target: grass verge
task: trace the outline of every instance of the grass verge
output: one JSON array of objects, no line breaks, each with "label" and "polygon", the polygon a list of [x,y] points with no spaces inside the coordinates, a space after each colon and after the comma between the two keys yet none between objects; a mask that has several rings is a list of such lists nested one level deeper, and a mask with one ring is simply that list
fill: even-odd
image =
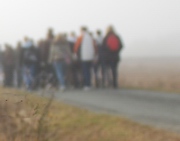
[{"label": "grass verge", "polygon": [[[26,137],[26,141],[30,140],[37,141],[180,141],[180,135],[157,129],[148,126],[140,125],[136,123],[123,118],[116,117],[103,114],[97,114],[90,112],[86,110],[82,110],[65,104],[54,101],[47,107],[49,99],[36,96],[29,93],[16,90],[12,89],[6,89],[0,88],[0,98],[1,104],[6,105],[2,108],[10,107],[8,112],[4,109],[5,114],[3,115],[1,114],[1,118],[5,115],[6,117],[11,116],[11,120],[18,120],[17,116],[20,117],[24,116],[24,118],[19,118],[22,120],[11,124],[5,124],[4,126],[4,121],[0,120],[0,132],[0,140],[9,141],[13,140],[16,141],[23,141]],[[31,130],[25,130],[32,126]],[[11,139],[11,135],[15,135],[13,139]],[[7,127],[6,132],[4,131],[4,127]],[[16,111],[14,115],[14,111]]]}]

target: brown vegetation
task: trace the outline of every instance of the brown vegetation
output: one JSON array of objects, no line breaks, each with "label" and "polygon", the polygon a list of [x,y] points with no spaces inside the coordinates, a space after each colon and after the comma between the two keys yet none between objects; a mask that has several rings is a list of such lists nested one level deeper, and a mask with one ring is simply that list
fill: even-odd
[{"label": "brown vegetation", "polygon": [[52,98],[45,102],[43,106],[39,107],[39,104],[32,101],[32,97],[27,94],[22,94],[22,92],[16,91],[15,94],[13,90],[10,91],[8,90],[1,89],[0,94],[0,100],[1,98],[0,105],[0,140],[3,141],[47,141],[53,135],[54,138],[54,135],[52,131],[49,131],[49,127],[48,129],[49,124],[47,116],[49,108],[52,102]]},{"label": "brown vegetation", "polygon": [[0,88],[0,98],[1,102],[0,107],[1,108],[0,112],[1,116],[0,125],[0,141],[65,141],[180,141],[180,136],[176,135],[176,134],[152,128],[148,126],[143,126],[125,119],[113,116],[109,116],[104,114],[96,114],[70,106],[48,99],[23,92],[15,90],[4,89]]},{"label": "brown vegetation", "polygon": [[179,60],[180,58],[163,58],[159,59],[157,58],[147,59],[141,58],[137,59],[131,58],[133,59],[125,59],[121,62],[120,67],[120,74],[119,78],[120,86],[122,87],[147,89],[158,90],[169,91],[176,92],[180,92],[180,64]]}]

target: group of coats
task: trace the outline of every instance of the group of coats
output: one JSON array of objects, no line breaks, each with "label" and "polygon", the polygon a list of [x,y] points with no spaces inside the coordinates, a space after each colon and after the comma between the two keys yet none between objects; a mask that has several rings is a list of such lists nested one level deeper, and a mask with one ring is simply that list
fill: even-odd
[{"label": "group of coats", "polygon": [[[92,85],[91,83],[92,79],[91,69],[97,70],[94,72],[96,77],[96,83],[99,83],[97,73],[101,70],[102,82],[103,83],[108,80],[106,74],[108,69],[111,69],[112,75],[112,86],[115,88],[119,87],[117,81],[118,75],[118,70],[119,54],[123,47],[122,42],[119,37],[114,31],[113,27],[108,27],[107,33],[105,37],[103,38],[99,30],[97,33],[97,38],[94,38],[85,27],[81,27],[81,35],[77,38],[73,35],[69,38],[64,34],[60,34],[56,36],[53,36],[52,30],[49,30],[46,40],[41,40],[36,47],[31,40],[25,38],[24,44],[18,44],[16,51],[7,44],[5,50],[2,54],[2,61],[4,73],[4,82],[5,86],[12,86],[14,81],[13,80],[14,70],[16,70],[17,86],[21,86],[23,82],[25,83],[22,75],[25,67],[30,69],[34,68],[34,72],[31,74],[33,78],[40,73],[42,69],[46,69],[49,67],[43,67],[51,65],[54,70],[60,89],[64,90],[67,85],[67,75],[71,76],[70,82],[72,81],[71,85],[77,86],[81,84],[84,88],[86,90],[90,89]],[[80,80],[78,77],[79,73],[81,76]],[[115,39],[111,37],[117,38]]]}]

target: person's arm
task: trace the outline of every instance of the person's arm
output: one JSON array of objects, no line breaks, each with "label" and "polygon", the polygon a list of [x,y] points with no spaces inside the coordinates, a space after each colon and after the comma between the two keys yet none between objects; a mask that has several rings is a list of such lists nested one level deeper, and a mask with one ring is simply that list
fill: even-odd
[{"label": "person's arm", "polygon": [[106,35],[103,39],[101,48],[102,48],[104,51],[107,45],[106,44],[107,37]]},{"label": "person's arm", "polygon": [[98,48],[95,40],[93,40],[93,44],[95,53],[96,56],[98,53]]},{"label": "person's arm", "polygon": [[98,59],[98,48],[95,40],[93,40],[94,53],[94,63],[97,63]]},{"label": "person's arm", "polygon": [[117,36],[119,41],[119,47],[120,45],[119,50],[120,52],[122,50],[124,46],[122,40],[119,36]]},{"label": "person's arm", "polygon": [[73,48],[74,51],[73,52],[77,54],[78,51],[80,47],[82,42],[82,38],[84,37],[80,36],[77,40],[74,46],[74,50]]},{"label": "person's arm", "polygon": [[67,53],[71,60],[72,60],[72,55],[71,48],[69,44],[67,44]]},{"label": "person's arm", "polygon": [[72,58],[73,60],[77,60],[78,58],[78,52],[82,42],[83,37],[81,35],[77,40],[75,44],[74,43],[73,52],[73,57]]}]

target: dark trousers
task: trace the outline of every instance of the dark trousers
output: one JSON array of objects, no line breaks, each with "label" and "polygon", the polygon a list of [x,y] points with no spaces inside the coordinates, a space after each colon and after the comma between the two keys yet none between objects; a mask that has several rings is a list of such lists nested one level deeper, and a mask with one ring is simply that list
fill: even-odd
[{"label": "dark trousers", "polygon": [[23,79],[27,89],[31,90],[34,88],[34,84],[36,83],[34,83],[36,75],[36,66],[33,64],[29,65],[24,65],[23,68]]},{"label": "dark trousers", "polygon": [[8,87],[12,87],[13,86],[14,72],[14,68],[11,66],[5,66],[4,69],[4,85]]},{"label": "dark trousers", "polygon": [[82,64],[83,77],[84,81],[84,86],[90,87],[91,85],[91,70],[92,62],[90,61],[83,61]]},{"label": "dark trousers", "polygon": [[17,80],[17,87],[20,88],[22,84],[22,69],[24,69],[20,66],[19,65],[17,69],[16,70],[17,79],[16,77]]},{"label": "dark trousers", "polygon": [[107,63],[107,67],[109,67],[111,69],[113,82],[113,87],[116,88],[118,87],[117,81],[118,79],[118,73],[117,69],[118,65],[118,61],[110,61]]},{"label": "dark trousers", "polygon": [[95,86],[98,87],[99,87],[99,80],[98,75],[99,65],[100,65],[98,61],[97,63],[93,64],[93,67],[95,79]]},{"label": "dark trousers", "polygon": [[71,69],[72,73],[72,83],[75,88],[78,88],[82,86],[82,77],[81,68],[81,64],[78,60],[77,62],[73,62],[72,65]]}]

